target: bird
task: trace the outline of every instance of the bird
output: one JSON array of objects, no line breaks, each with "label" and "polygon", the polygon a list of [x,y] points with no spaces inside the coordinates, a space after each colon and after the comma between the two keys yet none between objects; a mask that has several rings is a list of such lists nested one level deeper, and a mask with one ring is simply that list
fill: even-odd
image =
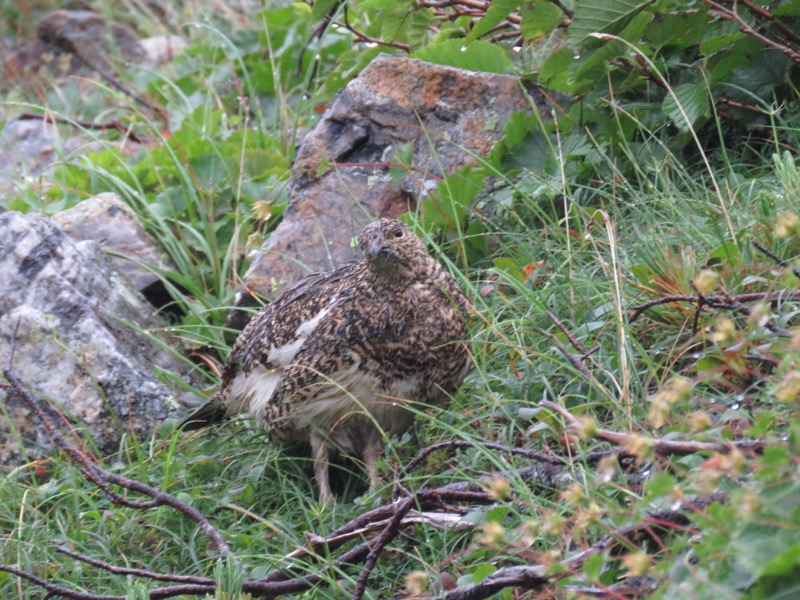
[{"label": "bird", "polygon": [[393,218],[382,218],[365,226],[357,238],[363,258],[327,272],[309,274],[259,311],[236,339],[222,372],[219,386],[208,402],[189,415],[179,427],[187,432],[245,412],[264,428],[269,442],[310,444],[320,503],[334,502],[329,479],[329,460],[338,453],[361,459],[367,473],[371,493],[381,484],[377,466],[387,436],[399,435],[409,428],[418,409],[443,404],[457,392],[468,372],[471,357],[467,323],[471,305],[453,277],[427,251],[421,239],[404,223]]}]

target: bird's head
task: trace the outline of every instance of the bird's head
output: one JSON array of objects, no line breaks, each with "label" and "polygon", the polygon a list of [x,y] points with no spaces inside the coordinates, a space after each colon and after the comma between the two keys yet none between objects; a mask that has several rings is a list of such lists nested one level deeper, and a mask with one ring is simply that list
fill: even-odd
[{"label": "bird's head", "polygon": [[359,236],[359,242],[366,262],[370,269],[377,273],[391,275],[400,275],[419,266],[424,265],[429,256],[422,242],[404,223],[392,218],[382,218],[366,226]]}]

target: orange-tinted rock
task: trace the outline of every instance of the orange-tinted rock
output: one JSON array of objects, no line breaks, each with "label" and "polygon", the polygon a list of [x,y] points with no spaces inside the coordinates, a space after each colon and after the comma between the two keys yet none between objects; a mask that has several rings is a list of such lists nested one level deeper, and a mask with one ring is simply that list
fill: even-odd
[{"label": "orange-tinted rock", "polygon": [[[305,139],[294,164],[290,203],[282,220],[253,262],[244,279],[245,289],[271,298],[309,272],[329,269],[355,258],[351,242],[356,232],[376,217],[396,216],[414,208],[438,179],[476,162],[475,156],[485,156],[502,137],[506,123],[515,112],[530,111],[534,105],[546,114],[550,108],[546,96],[536,90],[526,91],[518,79],[511,76],[469,71],[432,64],[413,59],[381,55],[335,97],[317,127]],[[401,180],[390,178],[390,165],[399,147],[413,146],[413,171]],[[249,304],[249,294],[239,294],[238,305]]]}]

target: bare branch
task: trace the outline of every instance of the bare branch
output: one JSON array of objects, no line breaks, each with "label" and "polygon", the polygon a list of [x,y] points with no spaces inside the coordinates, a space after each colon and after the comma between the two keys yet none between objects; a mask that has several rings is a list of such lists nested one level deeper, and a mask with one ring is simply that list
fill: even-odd
[{"label": "bare branch", "polygon": [[397,534],[400,528],[402,521],[413,506],[414,502],[414,497],[409,497],[399,503],[395,513],[382,532],[373,542],[372,547],[357,580],[355,588],[352,597],[353,600],[361,600],[364,594],[369,577],[377,563],[378,557],[385,547]]},{"label": "bare branch", "polygon": [[98,123],[85,121],[79,121],[66,118],[51,114],[42,114],[26,112],[17,117],[18,120],[38,120],[64,124],[90,130],[116,130],[123,134],[126,138],[137,143],[143,143],[142,139],[132,131],[131,126],[125,124],[118,120]]},{"label": "bare branch", "polygon": [[[656,438],[646,438],[632,434],[617,432],[600,428],[592,430],[592,436],[624,447],[635,445],[651,448],[659,455],[686,455],[704,452],[714,452],[724,454],[728,454],[735,448],[740,450],[761,451],[766,445],[763,440],[744,440],[725,442],[707,442],[664,440]],[[564,418],[570,428],[577,429],[583,429],[583,424],[565,408],[549,401],[543,400],[540,405],[556,412]]]},{"label": "bare branch", "polygon": [[0,564],[0,571],[4,571],[31,582],[39,586],[48,591],[48,596],[58,596],[70,598],[77,600],[126,600],[126,596],[112,595],[102,595],[80,592],[56,585],[44,579],[10,565]]},{"label": "bare branch", "polygon": [[106,470],[95,463],[84,453],[69,443],[46,412],[40,400],[33,394],[24,389],[19,381],[12,373],[10,368],[5,368],[3,373],[13,389],[30,407],[48,431],[54,441],[81,469],[90,481],[113,484],[140,493],[153,499],[152,502],[137,503],[129,501],[111,491],[104,485],[100,486],[109,496],[112,501],[134,508],[149,508],[167,504],[196,522],[222,556],[230,554],[230,548],[222,535],[200,511],[169,494],[138,481],[127,478]]},{"label": "bare branch", "polygon": [[450,440],[428,446],[418,453],[408,464],[404,466],[400,473],[400,477],[408,473],[416,467],[432,453],[441,449],[450,448],[473,448],[477,445],[492,450],[504,453],[527,457],[537,461],[557,465],[564,465],[569,464],[567,460],[563,458],[549,453],[537,451],[525,448],[511,447],[504,446],[496,443],[480,441]]},{"label": "bare branch", "polygon": [[[780,291],[749,293],[732,296],[724,295],[704,296],[702,300],[704,304],[713,308],[726,309],[734,309],[738,307],[731,302],[737,303],[767,301],[772,301],[788,299],[800,299],[800,290],[778,290]],[[646,310],[655,306],[676,302],[686,302],[698,304],[702,301],[697,296],[689,295],[669,295],[649,301],[631,308],[629,315],[629,321],[634,321]]]},{"label": "bare branch", "polygon": [[[789,266],[789,263],[779,257],[756,240],[753,240],[752,243],[755,248],[767,256],[774,261],[780,266],[785,267]],[[800,269],[793,267],[792,270],[793,274],[800,279]]]},{"label": "bare branch", "polygon": [[716,9],[720,18],[733,21],[737,23],[743,33],[758,40],[767,46],[778,50],[787,56],[796,64],[800,64],[800,53],[785,45],[777,42],[755,30],[738,14],[735,9],[731,10],[712,0],[704,0],[708,5]]},{"label": "bare branch", "polygon": [[215,584],[215,580],[210,578],[195,576],[188,576],[173,574],[165,574],[142,569],[126,567],[119,567],[74,551],[64,546],[58,546],[57,551],[88,564],[102,569],[111,573],[118,574],[131,575],[156,580],[169,581],[179,583],[187,583],[210,586],[210,591],[213,591]]}]

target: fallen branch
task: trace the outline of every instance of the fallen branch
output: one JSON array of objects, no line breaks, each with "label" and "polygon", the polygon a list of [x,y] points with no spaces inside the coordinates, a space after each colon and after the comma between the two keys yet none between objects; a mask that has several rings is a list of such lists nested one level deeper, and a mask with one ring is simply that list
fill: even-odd
[{"label": "fallen branch", "polygon": [[403,477],[416,467],[432,453],[439,450],[447,448],[472,448],[478,446],[502,453],[521,456],[545,463],[556,465],[566,465],[569,461],[559,456],[544,452],[524,448],[514,447],[510,447],[491,442],[479,441],[451,440],[427,446],[422,450],[408,463],[403,467],[398,476]]},{"label": "fallen branch", "polygon": [[128,575],[150,579],[168,581],[176,583],[185,583],[210,586],[210,591],[213,591],[215,584],[215,580],[211,578],[196,576],[191,576],[172,574],[165,574],[143,569],[127,567],[120,567],[74,551],[64,546],[58,546],[57,551],[77,560],[96,567],[111,573],[118,574]]},{"label": "fallen branch", "polygon": [[414,498],[406,498],[398,504],[395,514],[389,521],[381,533],[374,541],[356,583],[355,589],[353,593],[352,600],[362,600],[366,588],[367,582],[377,562],[379,555],[386,546],[399,532],[403,519],[413,506],[414,502]]},{"label": "fallen branch", "polygon": [[142,139],[132,131],[131,126],[125,124],[118,120],[98,123],[85,121],[74,120],[51,114],[43,114],[26,112],[21,114],[16,118],[19,120],[37,120],[46,121],[74,126],[82,129],[107,131],[108,130],[116,130],[123,134],[125,138],[137,143],[144,143]]},{"label": "fallen branch", "polygon": [[[157,506],[168,505],[196,522],[222,557],[230,554],[230,548],[222,535],[200,511],[169,494],[138,481],[107,471],[95,463],[83,452],[69,443],[46,412],[40,400],[23,388],[20,382],[7,366],[3,373],[12,388],[30,407],[48,431],[56,445],[64,451],[90,480],[98,485],[113,503],[137,509],[149,509]],[[116,485],[140,493],[154,500],[146,502],[136,502],[130,501],[109,489],[106,484]]]},{"label": "fallen branch", "polygon": [[[656,454],[665,455],[688,455],[703,452],[714,452],[728,455],[733,449],[752,451],[762,451],[766,444],[763,440],[744,440],[720,442],[706,442],[666,440],[655,438],[646,438],[633,434],[618,432],[600,428],[592,428],[591,436],[626,448],[637,447],[651,448]],[[566,409],[552,402],[543,400],[539,405],[556,412],[564,418],[570,428],[581,431],[585,430],[584,424]]]},{"label": "fallen branch", "polygon": [[800,290],[779,290],[781,291],[748,293],[733,296],[723,295],[704,296],[700,298],[696,295],[669,295],[649,301],[631,308],[628,321],[633,322],[646,310],[655,306],[676,302],[686,302],[698,305],[703,304],[712,308],[723,309],[736,309],[741,303],[765,301],[775,301],[789,299],[800,299]]},{"label": "fallen branch", "polygon": [[[778,264],[779,266],[786,267],[790,266],[788,262],[782,259],[774,253],[757,241],[753,240],[752,243],[755,248]],[[793,267],[792,272],[796,277],[800,279],[800,271],[797,267]]]}]

